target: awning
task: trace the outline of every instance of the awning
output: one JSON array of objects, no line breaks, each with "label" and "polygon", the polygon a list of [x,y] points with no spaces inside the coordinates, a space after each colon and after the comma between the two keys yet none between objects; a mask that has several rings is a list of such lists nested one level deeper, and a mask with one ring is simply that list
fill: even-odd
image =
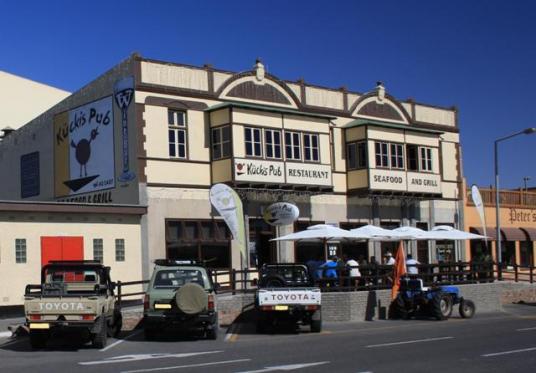
[{"label": "awning", "polygon": [[484,234],[484,229],[481,227],[470,227],[470,231],[471,233],[475,233],[481,235],[485,235],[487,236],[489,240],[496,240],[496,229],[493,227],[486,227],[486,234]]},{"label": "awning", "polygon": [[523,231],[519,228],[507,227],[503,227],[505,228],[501,228],[501,229],[502,240],[509,241],[526,241],[527,237],[524,231]]},{"label": "awning", "polygon": [[[501,237],[502,241],[526,241],[528,238],[528,233],[525,233],[526,231],[519,228],[509,227],[501,227]],[[496,240],[496,227],[486,227],[486,234],[491,241]],[[484,235],[484,230],[480,227],[470,227],[470,231],[477,234]],[[526,229],[532,229],[536,241],[536,228],[523,228]]]},{"label": "awning", "polygon": [[536,228],[524,227],[519,228],[524,231],[526,233],[529,240],[530,241],[536,241]]}]

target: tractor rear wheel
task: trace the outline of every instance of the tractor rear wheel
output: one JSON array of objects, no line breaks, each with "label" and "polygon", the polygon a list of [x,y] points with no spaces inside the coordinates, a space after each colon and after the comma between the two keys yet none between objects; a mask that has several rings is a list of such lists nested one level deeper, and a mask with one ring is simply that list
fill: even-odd
[{"label": "tractor rear wheel", "polygon": [[408,319],[409,317],[409,313],[405,303],[404,299],[401,294],[398,294],[394,301],[393,300],[392,309],[392,313],[390,318],[395,319]]},{"label": "tractor rear wheel", "polygon": [[430,308],[429,308],[431,315],[429,316],[431,316],[438,320],[442,320],[446,319],[442,311],[442,303],[444,295],[443,293],[439,291],[434,294],[432,299],[429,304]]},{"label": "tractor rear wheel", "polygon": [[467,300],[463,299],[460,303],[459,308],[459,312],[461,317],[464,318],[471,318],[474,316],[475,310],[475,304],[471,300]]}]

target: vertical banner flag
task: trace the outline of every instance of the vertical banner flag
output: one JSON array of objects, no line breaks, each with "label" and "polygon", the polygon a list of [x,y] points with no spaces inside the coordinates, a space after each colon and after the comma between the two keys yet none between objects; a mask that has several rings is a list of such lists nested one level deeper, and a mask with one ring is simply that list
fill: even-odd
[{"label": "vertical banner flag", "polygon": [[230,230],[234,239],[238,241],[240,246],[240,251],[243,265],[247,267],[248,260],[247,256],[246,247],[245,233],[244,218],[242,202],[236,192],[228,186],[220,183],[212,186],[210,190],[210,202],[223,218]]},{"label": "vertical banner flag", "polygon": [[480,218],[485,238],[486,245],[487,247],[487,239],[486,224],[485,217],[484,208],[481,196],[477,186],[473,184],[471,188],[471,192],[473,203],[474,203]]},{"label": "vertical banner flag", "polygon": [[404,246],[403,241],[400,241],[395,257],[395,264],[393,270],[393,284],[392,288],[391,299],[395,299],[398,293],[400,286],[400,278],[407,273],[406,266],[406,262],[404,250]]}]

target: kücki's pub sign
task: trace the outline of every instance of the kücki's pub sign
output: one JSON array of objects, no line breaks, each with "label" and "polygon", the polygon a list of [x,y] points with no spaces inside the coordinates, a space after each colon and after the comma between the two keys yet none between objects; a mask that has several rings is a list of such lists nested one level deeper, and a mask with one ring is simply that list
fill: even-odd
[{"label": "k\u00fccki's pub sign", "polygon": [[314,164],[290,162],[283,162],[259,160],[241,159],[235,159],[234,164],[234,176],[236,181],[263,182],[263,183],[313,185],[330,186],[332,185],[331,165]]}]

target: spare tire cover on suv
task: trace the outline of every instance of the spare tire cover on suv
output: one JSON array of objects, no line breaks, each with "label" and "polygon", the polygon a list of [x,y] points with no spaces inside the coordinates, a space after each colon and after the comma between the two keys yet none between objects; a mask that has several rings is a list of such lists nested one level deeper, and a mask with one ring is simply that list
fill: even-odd
[{"label": "spare tire cover on suv", "polygon": [[196,314],[201,312],[207,308],[208,302],[208,295],[205,291],[199,284],[193,283],[188,283],[178,289],[175,296],[175,301],[179,309],[183,312],[187,314]]}]

